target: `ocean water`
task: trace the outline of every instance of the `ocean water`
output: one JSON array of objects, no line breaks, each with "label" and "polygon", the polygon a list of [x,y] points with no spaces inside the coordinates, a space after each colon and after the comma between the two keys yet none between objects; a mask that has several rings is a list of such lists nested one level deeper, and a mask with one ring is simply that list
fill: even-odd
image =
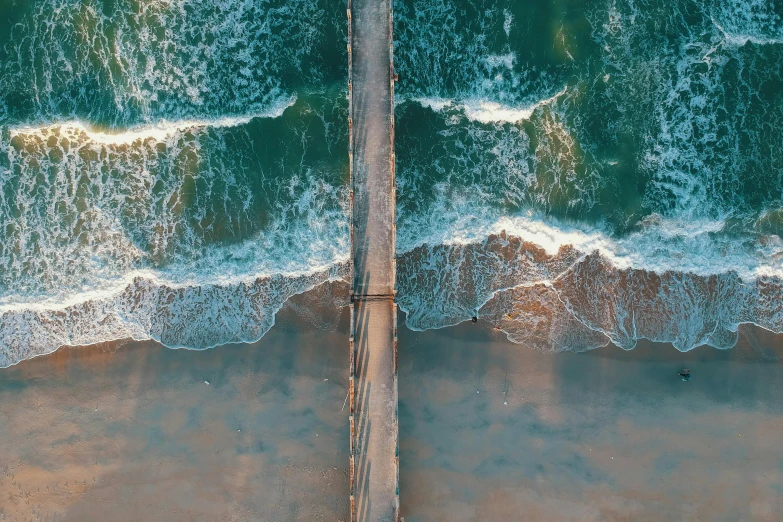
[{"label": "ocean water", "polygon": [[0,18],[9,20],[0,27],[0,350],[0,366],[51,351],[64,344],[88,344],[117,338],[156,339],[172,347],[205,348],[233,341],[256,341],[274,324],[274,314],[289,297],[345,275],[349,251],[347,183],[347,117],[344,13],[326,1],[192,1],[36,0],[5,3]]},{"label": "ocean water", "polygon": [[772,0],[682,0],[504,1],[404,0],[397,2],[395,58],[400,77],[397,93],[398,238],[400,306],[409,312],[409,326],[421,329],[449,326],[477,314],[507,333],[510,340],[542,350],[585,350],[611,342],[630,350],[639,338],[671,342],[682,351],[705,343],[723,349],[735,345],[739,323],[752,323],[780,333],[782,326],[783,121],[783,2]]},{"label": "ocean water", "polygon": [[[719,348],[733,347],[741,322],[783,332],[783,2],[776,0],[396,0],[395,5],[395,64],[397,68],[398,300],[412,329],[443,328],[479,315],[522,345],[547,351],[591,349],[612,342],[630,350],[639,338],[670,342],[683,351],[707,343]],[[321,0],[5,0],[0,13],[0,367],[68,345],[129,337],[159,340],[168,346],[200,349],[263,337],[286,299],[347,275],[349,248],[345,3]]]}]

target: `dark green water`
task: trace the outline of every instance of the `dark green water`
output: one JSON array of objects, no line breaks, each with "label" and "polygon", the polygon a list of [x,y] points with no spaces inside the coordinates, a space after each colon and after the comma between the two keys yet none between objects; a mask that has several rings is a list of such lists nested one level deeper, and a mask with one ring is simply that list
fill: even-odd
[{"label": "dark green water", "polygon": [[[433,205],[436,196],[421,200],[440,184],[487,193],[482,207],[494,206],[498,215],[511,215],[528,210],[555,219],[600,225],[605,232],[619,236],[642,228],[653,213],[669,220],[696,221],[703,225],[730,218],[745,221],[745,232],[779,232],[769,218],[754,228],[755,221],[780,207],[783,97],[781,3],[765,2],[546,2],[400,2],[397,26],[397,65],[401,72],[400,94],[409,100],[399,108],[401,165],[411,189],[403,202],[406,209]],[[532,113],[521,118],[519,112],[547,100]],[[446,103],[446,107],[433,111],[431,106]]]},{"label": "dark green water", "polygon": [[[748,322],[783,332],[781,267],[783,206],[783,3],[778,0],[610,0],[578,1],[398,0],[395,4],[395,63],[397,70],[398,298],[412,328],[443,327],[478,315],[506,331],[512,340],[543,350],[583,350],[611,341],[630,349],[640,337],[671,342],[682,350],[706,343],[725,348],[735,344],[737,324]],[[346,51],[345,3],[320,0],[253,1],[4,0],[0,5],[0,338],[4,365],[70,343],[88,343],[117,337],[155,338],[171,346],[201,348],[263,336],[287,297],[345,274],[348,255]]]}]

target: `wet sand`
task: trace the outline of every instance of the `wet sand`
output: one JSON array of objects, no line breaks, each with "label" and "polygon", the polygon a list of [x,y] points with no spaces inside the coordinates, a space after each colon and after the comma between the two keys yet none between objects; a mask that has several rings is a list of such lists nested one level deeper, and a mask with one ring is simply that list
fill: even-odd
[{"label": "wet sand", "polygon": [[331,333],[310,327],[301,317],[283,313],[278,324],[258,343],[201,351],[172,350],[150,343],[68,348],[0,371],[0,521],[256,521],[348,521],[348,435],[346,411],[342,410],[347,388],[347,323]]},{"label": "wet sand", "polygon": [[[734,351],[721,352],[704,347],[683,355],[669,346],[647,343],[628,353],[612,347],[582,354],[541,354],[506,342],[481,323],[421,333],[400,329],[400,400],[401,510],[406,521],[538,521],[779,520],[783,509],[783,373],[781,339],[752,328]],[[68,349],[0,371],[0,520],[205,521],[347,520],[348,460],[347,414],[341,410],[347,389],[347,314],[315,313],[295,302],[279,315],[278,324],[260,342],[199,352],[167,349],[150,342]],[[692,368],[694,380],[685,384],[675,374],[683,365]]]},{"label": "wet sand", "polygon": [[[400,334],[401,504],[406,521],[503,521],[512,520],[561,521],[779,521],[783,512],[783,380],[782,339],[757,330],[742,329],[748,334],[734,350],[723,351],[702,347],[683,355],[669,345],[642,343],[630,353],[613,346],[586,353],[541,354],[508,344],[487,328],[463,325],[447,330]],[[685,365],[694,373],[691,382],[682,382],[675,373]]]}]

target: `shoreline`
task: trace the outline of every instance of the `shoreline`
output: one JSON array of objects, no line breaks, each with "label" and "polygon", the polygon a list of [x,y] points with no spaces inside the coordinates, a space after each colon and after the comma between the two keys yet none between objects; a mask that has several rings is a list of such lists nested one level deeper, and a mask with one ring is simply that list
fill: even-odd
[{"label": "shoreline", "polygon": [[[703,346],[685,353],[660,343],[643,342],[628,352],[611,345],[585,352],[540,353],[507,341],[502,333],[482,321],[418,333],[401,326],[399,334],[401,514],[409,521],[505,521],[524,516],[546,521],[707,519],[772,521],[783,505],[783,451],[775,441],[783,427],[783,385],[778,378],[783,361],[783,336],[743,326],[737,347],[726,351]],[[77,521],[86,520],[348,520],[348,418],[343,408],[348,378],[348,312],[326,304],[342,296],[337,286],[328,292],[310,292],[293,298],[281,310],[275,325],[258,343],[229,345],[203,351],[171,349],[150,341],[71,347],[0,370],[0,419],[7,428],[0,443],[0,495],[6,495],[1,515]],[[693,373],[692,382],[682,383],[675,373],[686,365]]]},{"label": "shoreline", "polygon": [[[289,307],[281,313],[279,324],[258,343],[226,345],[212,350],[172,350],[152,341],[107,343],[85,347],[68,347],[0,371],[0,417],[5,433],[0,440],[0,514],[10,521],[16,517],[65,521],[212,520],[347,520],[348,440],[341,408],[347,387],[348,352],[341,339],[347,338],[347,319],[327,311],[298,314]],[[327,332],[318,328],[319,323],[335,326]]]},{"label": "shoreline", "polygon": [[[505,343],[520,349],[553,355],[571,353],[591,354],[595,356],[617,358],[617,351],[626,354],[642,352],[646,354],[654,349],[656,353],[668,352],[670,348],[682,355],[712,351],[723,353],[738,351],[744,354],[755,346],[765,353],[772,360],[783,360],[783,332],[777,333],[753,322],[741,323],[737,325],[738,342],[731,348],[718,348],[708,344],[699,345],[689,350],[681,351],[670,342],[653,340],[641,337],[636,340],[636,347],[629,349],[624,349],[607,338],[607,345],[578,352],[565,350],[554,352],[538,350],[510,340],[506,337],[508,333],[503,330],[491,331],[483,317],[479,321],[482,325],[471,328],[485,330],[492,334],[493,342]],[[255,345],[263,341],[266,336],[276,328],[278,315],[293,314],[294,310],[301,311],[303,306],[296,303],[300,301],[309,305],[318,300],[317,296],[327,287],[328,292],[335,295],[335,300],[348,302],[348,286],[341,280],[323,282],[312,289],[293,296],[286,301],[278,312],[274,314],[273,323],[269,330],[258,339],[254,341],[224,343],[204,348],[192,348],[185,346],[168,346],[155,339],[145,339],[121,338],[84,345],[62,345],[50,352],[36,354],[13,363],[7,366],[0,366],[0,373],[33,360],[55,356],[60,352],[66,350],[115,350],[130,345],[135,347],[154,346],[169,350],[176,350],[199,352],[221,349],[225,347],[237,345]],[[404,329],[413,333],[439,332],[458,328],[471,327],[469,318],[460,322],[422,330],[409,327],[406,323],[408,313],[400,308],[399,312],[404,317],[400,322]],[[339,304],[334,315],[339,316],[346,312],[348,304]],[[602,333],[597,330],[591,330],[597,333]],[[281,328],[291,328],[285,325]]]},{"label": "shoreline", "polygon": [[[685,353],[654,343],[644,343],[627,352],[613,346],[577,353],[544,354],[510,347],[495,331],[469,324],[444,331],[414,334],[405,329],[400,335],[400,407],[402,511],[408,521],[495,521],[523,519],[547,521],[599,521],[732,520],[775,521],[783,508],[783,451],[777,441],[783,426],[782,337],[751,339],[754,332],[742,335],[738,349],[721,351],[704,346]],[[682,382],[676,373],[686,365],[694,374],[691,382]]]}]

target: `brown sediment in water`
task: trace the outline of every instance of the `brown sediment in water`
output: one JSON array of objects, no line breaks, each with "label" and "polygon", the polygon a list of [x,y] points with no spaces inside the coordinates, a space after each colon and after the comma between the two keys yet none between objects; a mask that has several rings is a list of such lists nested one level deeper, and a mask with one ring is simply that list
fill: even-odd
[{"label": "brown sediment in water", "polygon": [[[484,320],[422,333],[400,328],[400,404],[401,510],[407,521],[463,521],[724,520],[773,521],[783,510],[783,448],[778,444],[783,427],[783,338],[753,327],[742,327],[738,347],[725,351],[704,347],[682,354],[669,345],[642,342],[629,353],[612,346],[584,353],[542,353],[509,343]],[[348,520],[348,422],[344,404],[348,376],[347,313],[329,305],[341,290],[332,295],[315,292],[298,296],[280,312],[276,325],[258,344],[226,346],[206,351],[169,350],[151,342],[68,348],[0,371],[0,512],[6,520],[38,518],[45,520]],[[675,374],[686,366],[694,377],[686,384]]]}]

